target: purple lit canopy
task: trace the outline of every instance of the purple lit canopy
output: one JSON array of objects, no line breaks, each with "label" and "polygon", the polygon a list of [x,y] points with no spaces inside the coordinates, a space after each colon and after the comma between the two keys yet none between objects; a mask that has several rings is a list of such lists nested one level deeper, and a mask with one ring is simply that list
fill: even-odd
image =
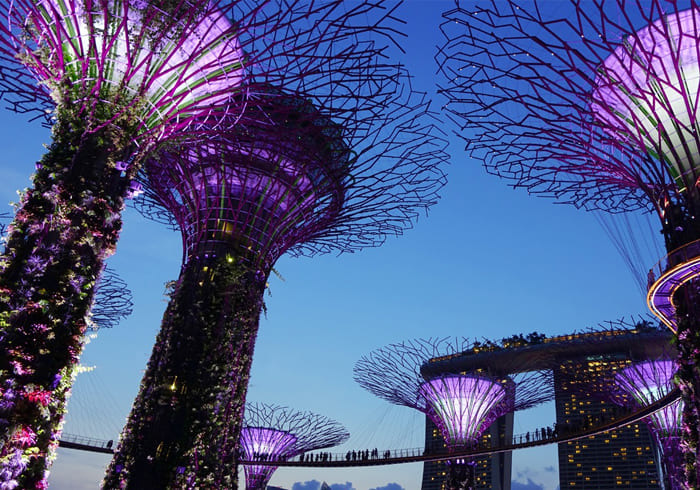
[{"label": "purple lit canopy", "polygon": [[[619,388],[631,397],[629,403],[642,407],[652,404],[667,395],[675,388],[674,377],[677,370],[677,365],[672,359],[662,359],[634,363],[615,374],[615,379]],[[681,422],[681,401],[677,400],[659,411],[651,415],[650,419],[656,432],[660,434],[662,439],[668,437],[679,437]]]},{"label": "purple lit canopy", "polygon": [[428,414],[440,429],[443,434],[447,434],[446,440],[453,446],[465,445],[477,441],[484,432],[497,418],[514,410],[514,401],[512,397],[514,388],[513,384],[506,380],[502,381],[467,375],[447,376],[432,379],[420,385],[420,394],[427,402],[429,407]]},{"label": "purple lit canopy", "polygon": [[645,149],[648,154],[662,161],[676,182],[679,191],[695,188],[698,182],[700,159],[699,143],[698,94],[700,90],[700,74],[698,38],[700,34],[700,9],[694,8],[679,12],[671,12],[631,35],[625,36],[622,42],[598,68],[591,97],[592,123],[598,125],[614,139]]},{"label": "purple lit canopy", "polygon": [[[675,387],[674,376],[677,370],[677,363],[670,359],[656,359],[647,361],[635,362],[616,373],[615,377],[618,393],[612,396],[613,402],[635,408],[642,407],[659,400],[670,393]],[[671,490],[681,490],[688,487],[682,484],[684,467],[681,446],[681,438],[683,403],[680,398],[651,415],[646,421],[658,442],[661,455],[661,464]]]},{"label": "purple lit canopy", "polygon": [[276,469],[273,463],[277,460],[285,460],[290,456],[297,438],[293,434],[272,428],[252,427],[244,427],[241,431],[241,447],[244,452],[246,461],[254,461],[269,462],[270,464],[245,465],[246,487],[249,490],[256,488],[264,489],[267,483]]},{"label": "purple lit canopy", "polygon": [[267,271],[281,254],[292,246],[323,230],[340,213],[345,197],[344,186],[347,181],[351,155],[342,138],[342,129],[319,114],[308,101],[276,91],[250,101],[236,128],[208,141],[197,144],[186,144],[172,150],[165,150],[145,164],[148,180],[143,209],[150,216],[161,217],[164,210],[168,210],[182,232],[185,257],[232,254]]},{"label": "purple lit canopy", "polygon": [[333,251],[352,251],[381,244],[387,235],[397,235],[410,226],[420,210],[437,201],[437,192],[445,182],[440,166],[447,158],[444,148],[445,139],[434,124],[428,100],[420,93],[404,92],[384,101],[384,114],[361,102],[353,109],[349,100],[328,100],[329,105],[343,104],[343,116],[337,121],[326,114],[324,105],[315,106],[312,101],[271,87],[259,87],[255,94],[250,94],[247,109],[234,128],[204,142],[184,142],[176,148],[167,148],[145,165],[144,195],[135,201],[136,207],[147,216],[175,227],[183,233],[184,261],[213,247],[237,253],[266,270],[287,250],[293,255],[311,255]]},{"label": "purple lit canopy", "polygon": [[[240,36],[246,37],[247,20],[235,26],[215,3],[205,3],[196,9],[186,2],[179,4],[178,10],[167,14],[144,1],[126,2],[99,0],[86,2],[65,0],[18,0],[6,7],[7,22],[0,26],[5,42],[0,44],[0,56],[5,63],[5,70],[0,80],[8,101],[19,112],[45,111],[49,115],[54,104],[74,103],[102,124],[115,123],[118,118],[128,113],[140,122],[139,132],[155,130],[157,137],[182,129],[195,119],[199,125],[213,112],[232,109],[231,100],[243,92],[245,56]],[[18,67],[12,72],[18,55],[36,80],[34,84]],[[100,103],[106,101],[112,106],[112,115],[100,114]]]},{"label": "purple lit canopy", "polygon": [[328,418],[308,412],[296,411],[285,407],[263,404],[247,404],[244,425],[241,434],[241,447],[249,464],[245,464],[246,490],[264,490],[276,467],[274,461],[283,461],[309,451],[330,447],[343,443],[350,436],[340,424]]}]

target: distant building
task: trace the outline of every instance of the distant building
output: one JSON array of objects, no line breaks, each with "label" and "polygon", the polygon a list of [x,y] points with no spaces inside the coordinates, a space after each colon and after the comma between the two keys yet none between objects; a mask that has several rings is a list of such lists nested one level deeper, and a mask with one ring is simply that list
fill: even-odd
[{"label": "distant building", "polygon": [[[556,424],[575,426],[610,414],[617,407],[581,393],[580,383],[600,378],[626,366],[632,361],[651,358],[670,343],[670,331],[647,327],[623,329],[616,329],[546,338],[542,336],[514,337],[497,344],[488,344],[472,351],[437,359],[422,371],[428,376],[443,372],[467,372],[495,365],[521,365],[531,369],[548,369],[552,370],[555,392]],[[615,489],[644,490],[661,489],[658,453],[654,440],[645,423],[639,422],[618,430],[558,445],[560,489],[610,490]],[[510,490],[512,457],[509,452],[478,460],[477,489]],[[445,463],[426,462],[424,466],[422,490],[444,490]],[[513,419],[511,414],[498,420],[484,436],[488,440],[513,438]],[[442,438],[434,425],[426,420],[426,451],[435,450],[443,446]]]}]

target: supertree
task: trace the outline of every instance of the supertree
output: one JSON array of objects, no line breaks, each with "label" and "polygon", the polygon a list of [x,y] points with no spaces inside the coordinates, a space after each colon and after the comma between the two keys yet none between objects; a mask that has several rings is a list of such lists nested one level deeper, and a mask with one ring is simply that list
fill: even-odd
[{"label": "supertree", "polygon": [[[473,369],[452,372],[441,367],[439,361],[452,356],[465,355],[478,350],[482,343],[473,343],[465,339],[420,339],[387,346],[374,351],[357,362],[354,371],[354,378],[363,387],[372,393],[394,404],[406,406],[421,411],[437,426],[446,442],[448,451],[455,454],[476,446],[481,436],[496,419],[506,414],[532,407],[553,398],[552,384],[547,372],[535,369],[529,371],[528,361],[502,362],[497,365],[484,364]],[[475,487],[474,476],[474,461],[462,458],[451,458],[448,463],[447,489],[471,489]]]},{"label": "supertree", "polygon": [[[266,23],[255,15],[259,7],[233,1],[222,10],[210,3],[164,2],[118,2],[110,0],[24,0],[0,2],[0,57],[3,67],[0,76],[0,91],[14,111],[41,114],[52,127],[52,142],[36,167],[31,189],[25,191],[8,233],[5,251],[0,259],[0,390],[0,437],[3,442],[0,452],[0,484],[32,488],[45,488],[45,471],[56,451],[67,396],[80,352],[97,281],[105,259],[113,252],[121,225],[121,212],[125,198],[134,191],[131,182],[145,153],[158,141],[175,132],[195,128],[213,112],[236,111],[245,95],[241,85],[245,46]],[[233,24],[224,13],[246,12]]]},{"label": "supertree", "polygon": [[411,91],[404,77],[379,56],[383,51],[375,42],[363,42],[363,32],[390,26],[378,2],[355,3],[352,12],[341,8],[318,20],[313,14],[308,21],[318,29],[318,52],[309,49],[305,56],[319,68],[298,84],[257,84],[248,91],[247,108],[232,128],[206,140],[184,139],[179,146],[166,145],[144,164],[144,193],[137,205],[145,214],[171,223],[183,234],[183,261],[143,381],[104,483],[105,488],[182,488],[197,485],[227,488],[235,486],[237,451],[249,374],[267,277],[281,254],[308,255],[332,251],[343,252],[381,244],[388,235],[398,234],[411,225],[418,212],[433,203],[444,180],[445,140],[434,124],[425,96]]},{"label": "supertree", "polygon": [[659,215],[668,256],[649,272],[648,304],[677,335],[680,386],[684,402],[683,443],[688,483],[694,489],[698,483],[697,473],[700,399],[700,297],[697,286],[700,229],[698,179],[698,46],[700,12],[696,3],[659,0],[572,2],[549,11],[536,4],[504,0],[466,6],[457,1],[456,8],[444,14],[446,20],[442,27],[446,40],[437,58],[446,77],[443,90],[448,98],[447,110],[460,125],[471,156],[485,162],[487,170],[532,193],[588,209],[616,213],[642,209]]},{"label": "supertree", "polygon": [[303,412],[276,405],[246,404],[244,424],[241,433],[241,450],[247,463],[244,467],[247,490],[264,490],[276,468],[275,461],[284,461],[311,451],[336,446],[346,441],[350,433],[339,423],[326,417],[309,412]]}]

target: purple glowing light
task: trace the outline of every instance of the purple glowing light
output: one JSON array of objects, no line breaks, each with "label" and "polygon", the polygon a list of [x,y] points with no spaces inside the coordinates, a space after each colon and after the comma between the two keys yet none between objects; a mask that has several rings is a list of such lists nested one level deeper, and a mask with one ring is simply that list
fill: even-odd
[{"label": "purple glowing light", "polygon": [[248,460],[265,459],[276,459],[285,458],[293,455],[294,444],[297,440],[296,436],[290,433],[283,431],[269,428],[253,427],[244,427],[241,432],[241,445]]},{"label": "purple glowing light", "polygon": [[[164,25],[171,34],[156,34],[152,25],[154,11],[143,1],[90,3],[91,8],[85,10],[84,3],[67,0],[41,0],[34,2],[20,0],[15,2],[9,16],[10,29],[15,32],[29,32],[32,41],[22,46],[23,54],[29,59],[27,66],[39,83],[52,89],[66,79],[104,100],[124,89],[127,96],[143,102],[138,116],[147,128],[152,128],[176,115],[200,115],[214,107],[224,105],[243,78],[243,53],[234,28],[223,12],[210,3],[204,8],[199,20],[192,25],[185,23]],[[63,103],[61,90],[50,93],[55,103]],[[158,37],[157,49],[150,46],[149,36]],[[38,48],[46,49],[52,55],[41,59]],[[176,32],[180,26],[184,32]]]},{"label": "purple glowing light", "polygon": [[344,196],[343,184],[350,155],[337,127],[321,115],[305,100],[274,92],[255,106],[251,103],[238,128],[233,129],[205,142],[186,143],[174,151],[166,151],[145,163],[157,205],[171,213],[183,234],[187,260],[194,256],[234,253],[244,257],[255,255],[255,259],[266,269],[285,251],[306,235],[324,227],[341,209]]},{"label": "purple glowing light", "polygon": [[[633,364],[625,368],[616,374],[615,379],[617,383],[622,389],[633,397],[638,405],[642,407],[652,404],[665,396],[672,391],[675,386],[673,379],[677,369],[676,362],[669,360],[652,360]],[[681,400],[677,400],[650,416],[650,420],[654,429],[665,435],[677,434],[681,424],[682,410]]]},{"label": "purple glowing light", "polygon": [[274,461],[283,460],[294,455],[297,441],[297,437],[290,433],[275,429],[258,427],[244,427],[241,432],[241,447],[245,454],[246,459],[250,461],[269,461],[269,464],[245,465],[246,488],[264,488],[275,470]]},{"label": "purple glowing light", "polygon": [[479,377],[461,376],[447,376],[430,380],[420,386],[419,394],[427,400],[430,409],[428,414],[440,428],[443,436],[451,446],[462,445],[475,442],[496,419],[511,409],[513,402],[502,382]]},{"label": "purple glowing light", "polygon": [[246,404],[245,424],[241,431],[240,446],[245,453],[244,458],[248,462],[245,467],[246,483],[246,490],[265,490],[269,480],[276,468],[275,462],[285,460],[311,450],[334,446],[346,440],[349,435],[341,425],[325,417],[307,412],[300,412],[279,406],[260,404]]},{"label": "purple glowing light", "polygon": [[592,109],[595,119],[615,138],[622,138],[645,149],[665,163],[681,191],[695,184],[695,179],[691,177],[698,168],[700,148],[698,116],[699,112],[697,96],[700,91],[700,74],[698,42],[700,21],[700,9],[691,9],[667,15],[626,38],[623,42],[599,67],[592,96]]},{"label": "purple glowing light", "polygon": [[[261,168],[256,172],[243,170],[233,165],[228,166],[220,165],[199,168],[192,173],[190,192],[202,208],[207,206],[207,202],[214,196],[221,197],[230,194],[249,195],[248,200],[252,202],[260,202],[266,209],[281,214],[294,207],[303,208],[306,200],[310,199],[309,195],[313,196],[314,188],[310,178],[304,174],[303,165],[294,165],[293,161],[281,155],[275,155],[270,152],[252,149],[223,149],[219,151],[236,152],[246,168],[246,162],[274,162],[274,170]],[[192,162],[202,161],[203,158],[192,155]]]}]

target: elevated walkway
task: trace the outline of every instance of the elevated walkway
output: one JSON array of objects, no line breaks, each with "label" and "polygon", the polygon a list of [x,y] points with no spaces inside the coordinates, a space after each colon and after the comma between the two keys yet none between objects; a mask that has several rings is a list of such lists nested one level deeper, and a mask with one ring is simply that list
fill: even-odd
[{"label": "elevated walkway", "polygon": [[[639,421],[660,410],[680,397],[680,391],[676,388],[670,393],[654,403],[634,412],[630,412],[613,419],[602,420],[597,424],[585,427],[561,427],[541,437],[518,435],[514,436],[512,442],[498,446],[478,446],[451,453],[438,452],[429,454],[421,448],[389,450],[362,450],[343,453],[313,452],[286,460],[240,460],[239,465],[268,465],[278,467],[347,467],[374,466],[468,458],[557,443],[561,443],[589,437]],[[59,443],[60,447],[109,454],[114,453],[113,442],[67,434],[63,434]]]}]

